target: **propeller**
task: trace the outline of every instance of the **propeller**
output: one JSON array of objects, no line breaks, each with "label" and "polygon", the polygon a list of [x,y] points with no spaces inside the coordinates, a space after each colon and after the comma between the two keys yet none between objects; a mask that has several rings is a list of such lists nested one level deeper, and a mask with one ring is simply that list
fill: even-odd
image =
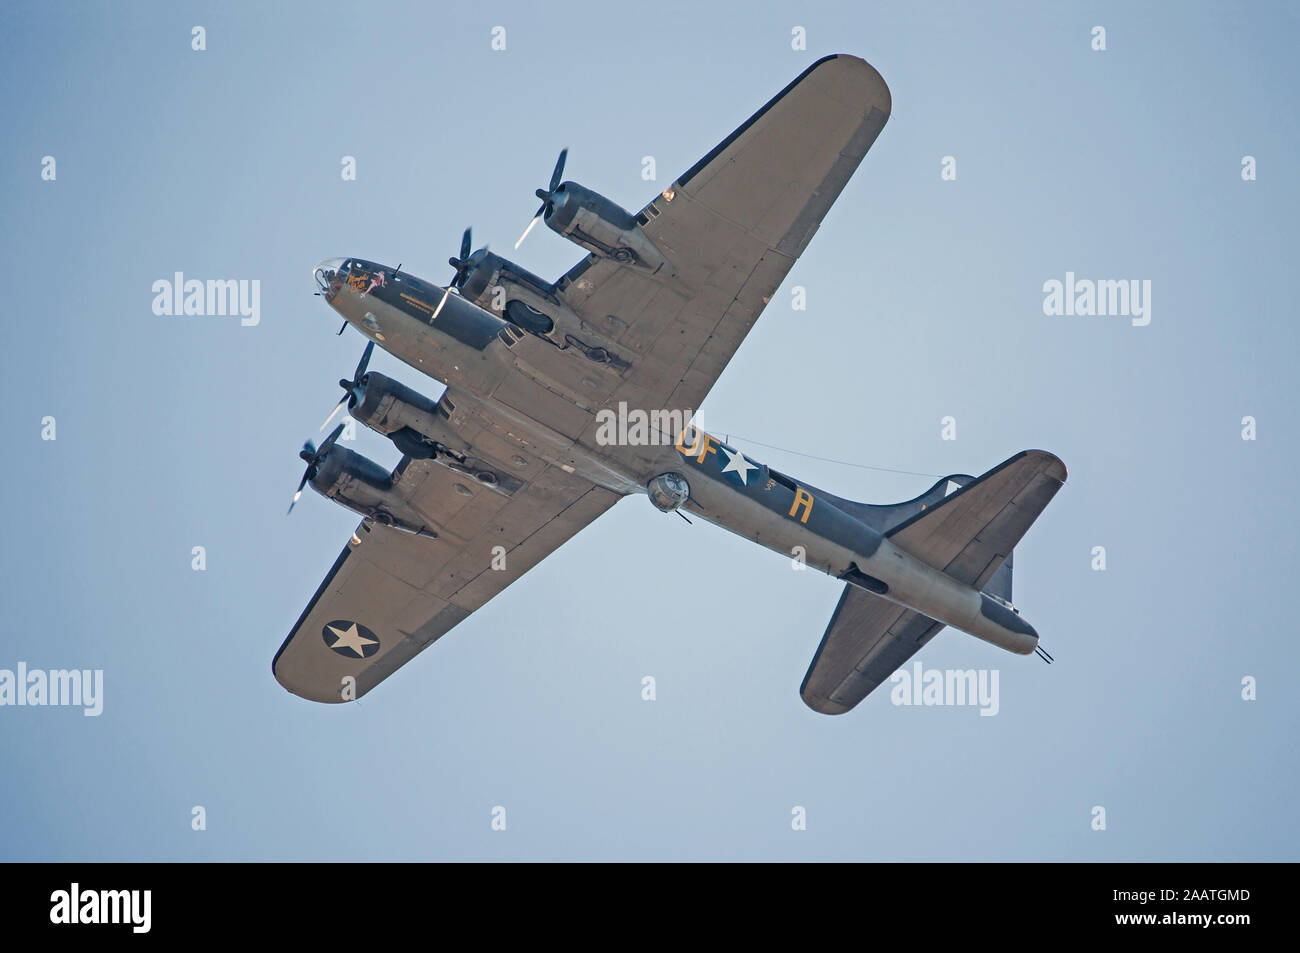
[{"label": "propeller", "polygon": [[370,341],[367,345],[356,369],[352,380],[340,379],[339,384],[345,391],[344,395],[321,426],[320,431],[324,430],[344,406],[354,407],[363,399],[364,393],[363,379],[374,348],[374,342]]},{"label": "propeller", "polygon": [[536,196],[542,200],[542,204],[514,247],[518,249],[536,224],[551,207],[553,200],[553,196],[560,184],[567,155],[567,146],[560,153],[549,183],[549,188],[545,190],[539,189],[535,192]]},{"label": "propeller", "polygon": [[344,424],[340,423],[317,449],[310,440],[305,442],[298,456],[308,464],[286,514],[292,513],[293,507],[300,498],[307,483],[316,476],[320,465],[344,429]]},{"label": "propeller", "polygon": [[462,237],[459,255],[448,259],[448,264],[456,269],[450,284],[459,289],[468,275],[471,265],[472,228],[466,228]]},{"label": "propeller", "polygon": [[[430,319],[431,321],[437,318],[444,306],[452,288],[461,288],[465,281],[473,264],[471,251],[472,243],[472,229],[467,227],[462,236],[459,255],[448,259],[448,263],[456,270],[449,284],[444,288],[444,293]],[[486,251],[486,245],[483,250]]]}]

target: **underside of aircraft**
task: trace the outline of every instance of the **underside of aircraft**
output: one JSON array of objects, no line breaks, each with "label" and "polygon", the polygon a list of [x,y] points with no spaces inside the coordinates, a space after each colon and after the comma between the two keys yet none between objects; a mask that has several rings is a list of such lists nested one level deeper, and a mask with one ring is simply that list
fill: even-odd
[{"label": "underside of aircraft", "polygon": [[[1012,550],[1067,478],[1061,460],[1039,449],[1018,453],[980,477],[954,474],[903,504],[871,505],[840,498],[748,458],[691,422],[701,404],[880,133],[891,112],[890,92],[877,71],[858,57],[839,55],[820,59],[636,214],[563,176],[566,154],[562,151],[528,232],[540,221],[589,253],[553,283],[486,249],[474,251],[466,230],[449,285],[440,286],[360,257],[323,260],[314,271],[319,294],[369,342],[337,408],[391,440],[404,456],[391,471],[338,444],[341,424],[318,446],[304,446],[302,483],[363,517],[276,656],[272,670],[285,689],[316,702],[344,702],[364,695],[626,496],[643,495],[661,512],[695,515],[844,581],[843,594],[801,686],[806,705],[827,715],[849,711],[948,625],[1021,655],[1038,650],[1038,635],[1011,604]],[[367,367],[376,344],[447,388],[437,401]]]}]

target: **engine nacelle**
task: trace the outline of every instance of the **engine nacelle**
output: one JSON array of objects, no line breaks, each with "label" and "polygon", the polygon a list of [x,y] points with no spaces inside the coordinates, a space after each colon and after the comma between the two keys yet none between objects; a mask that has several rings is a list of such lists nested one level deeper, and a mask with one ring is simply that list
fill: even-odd
[{"label": "engine nacelle", "polygon": [[480,307],[507,320],[532,333],[562,343],[564,334],[584,331],[581,319],[561,302],[553,286],[527,270],[492,252],[476,252],[471,259],[471,267],[461,288],[462,295]]},{"label": "engine nacelle", "polygon": [[493,301],[493,288],[500,287],[508,289],[519,288],[542,300],[552,301],[558,305],[552,286],[538,276],[501,256],[483,249],[473,253],[469,260],[469,268],[460,289],[462,296],[493,313],[500,314],[505,300]]},{"label": "engine nacelle", "polygon": [[562,303],[554,288],[535,275],[494,253],[479,251],[471,259],[471,268],[461,289],[462,295],[481,307],[533,334],[546,339],[561,348],[576,347],[595,362],[626,366],[616,345]]},{"label": "engine nacelle", "polygon": [[554,231],[594,253],[623,264],[644,268],[653,274],[667,264],[665,257],[640,229],[636,217],[600,194],[573,182],[563,182],[551,195],[544,218],[545,224]]},{"label": "engine nacelle", "polygon": [[362,378],[360,402],[349,402],[351,416],[370,428],[388,437],[403,454],[412,458],[434,460],[450,469],[470,477],[482,485],[508,493],[516,491],[522,484],[518,478],[475,456],[473,449],[450,424],[445,401],[436,402],[393,379],[371,371]]},{"label": "engine nacelle", "polygon": [[330,448],[309,482],[317,492],[366,518],[398,530],[436,539],[438,534],[425,518],[394,491],[392,475],[380,465],[351,450],[335,445]]},{"label": "engine nacelle", "polygon": [[377,372],[369,372],[362,377],[359,401],[349,400],[349,414],[369,428],[391,438],[403,453],[421,459],[435,458],[441,449],[455,456],[463,456],[469,452],[469,446],[446,422],[438,403],[395,380]]}]

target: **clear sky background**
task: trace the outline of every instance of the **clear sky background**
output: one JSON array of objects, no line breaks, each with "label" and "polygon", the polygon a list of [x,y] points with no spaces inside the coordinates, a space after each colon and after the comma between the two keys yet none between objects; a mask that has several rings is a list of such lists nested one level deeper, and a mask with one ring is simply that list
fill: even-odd
[{"label": "clear sky background", "polygon": [[[6,111],[0,166],[0,254],[10,273],[3,321],[8,429],[0,487],[9,505],[0,667],[104,669],[104,712],[0,707],[0,859],[1005,859],[1092,860],[1297,859],[1297,820],[1296,437],[1297,14],[1283,4],[510,4],[312,4],[5,4],[0,59]],[[513,253],[561,146],[570,147],[567,175],[635,211],[818,57],[838,50],[866,57],[891,85],[894,116],[702,409],[710,427],[756,458],[845,497],[885,503],[917,495],[934,479],[840,466],[757,445],[922,473],[983,472],[1019,450],[1039,446],[1063,457],[1071,478],[1015,553],[1015,600],[1058,661],[1050,667],[947,629],[917,657],[929,668],[998,669],[1001,709],[895,707],[884,687],[841,718],[811,713],[797,692],[841,587],[711,526],[660,515],[639,496],[618,506],[355,706],[317,706],[287,694],[271,677],[271,659],[357,521],[312,493],[284,517],[302,466],[295,453],[328,412],[364,346],[311,291],[316,260],[356,254],[444,283],[463,228],[548,279],[576,263],[582,250],[540,227]],[[153,315],[151,283],[174,274],[261,280],[261,321]],[[1066,275],[1152,281],[1152,319],[1043,316],[1043,282]],[[371,365],[437,397],[442,386],[379,353]],[[390,466],[398,451],[363,427],[354,448]],[[642,676],[657,678],[657,702],[641,701]],[[357,181],[340,179],[342,156],[357,157]],[[207,571],[191,570],[191,547],[206,547]],[[957,440],[939,439],[943,416],[957,418]],[[1258,419],[1258,440],[1241,440],[1243,416]],[[956,157],[957,181],[940,180],[943,156]],[[191,50],[192,26],[205,26],[207,51]],[[1243,677],[1258,678],[1258,700],[1241,699]],[[807,311],[790,308],[793,286],[807,288]],[[44,155],[57,158],[57,180],[41,181]],[[807,831],[791,830],[792,807],[807,809]],[[642,181],[642,157],[655,157],[658,181]],[[1093,26],[1105,26],[1107,51],[1091,50]],[[40,439],[44,416],[57,418],[57,440]],[[489,827],[496,805],[507,808],[507,831]],[[793,27],[806,28],[807,51],[791,50]],[[1093,546],[1106,547],[1107,570],[1091,569]],[[193,806],[206,808],[207,830],[191,830]],[[1240,176],[1245,155],[1258,160],[1257,181]]]}]

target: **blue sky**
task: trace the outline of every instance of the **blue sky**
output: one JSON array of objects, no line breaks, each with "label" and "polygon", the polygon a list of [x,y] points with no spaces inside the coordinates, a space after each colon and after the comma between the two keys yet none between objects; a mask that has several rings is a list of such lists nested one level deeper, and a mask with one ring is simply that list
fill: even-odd
[{"label": "blue sky", "polygon": [[[961,4],[498,4],[442,10],[423,4],[71,4],[11,5],[0,49],[8,112],[0,169],[0,242],[12,272],[4,329],[10,432],[0,483],[11,506],[0,667],[104,669],[104,711],[0,707],[0,857],[7,859],[812,859],[1295,860],[1300,824],[1286,799],[1297,782],[1294,624],[1283,603],[1296,563],[1294,222],[1298,213],[1295,12],[1281,5]],[[363,346],[311,292],[310,266],[329,255],[360,255],[442,283],[464,227],[539,275],[556,278],[583,253],[544,228],[512,252],[561,146],[570,148],[566,175],[636,210],[821,54],[863,55],[892,87],[892,120],[703,407],[710,427],[753,456],[845,497],[883,503],[917,495],[932,479],[823,463],[743,441],[919,473],[983,472],[1020,449],[1042,446],[1065,459],[1071,478],[1016,552],[1016,601],[1058,661],[1051,668],[947,630],[917,657],[927,668],[998,669],[1001,709],[895,707],[884,689],[838,719],[809,712],[797,689],[839,595],[839,585],[710,526],[659,515],[640,497],[626,500],[356,706],[322,707],[288,696],[271,677],[269,661],[355,524],[353,515],[310,494],[286,520],[302,440],[314,435]],[[151,283],[174,274],[261,281],[261,322],[153,314]],[[1152,321],[1043,315],[1043,282],[1078,276],[1152,281]],[[435,396],[442,387],[379,353],[371,366]],[[353,447],[390,466],[397,451],[365,430]],[[657,701],[641,701],[642,676],[656,677]],[[191,570],[191,547],[206,547],[207,570]],[[952,415],[958,439],[940,440],[940,418]],[[790,308],[792,287],[807,289],[807,311]],[[1258,700],[1241,699],[1243,677],[1258,679]],[[496,805],[507,808],[507,831],[490,830]],[[807,830],[791,830],[792,807],[806,808]],[[641,179],[643,156],[655,157],[657,182]],[[1240,439],[1246,415],[1256,417],[1258,440]],[[206,51],[190,49],[195,24],[206,28]],[[57,179],[42,181],[42,157],[55,156]],[[492,27],[505,26],[506,50],[491,50]],[[191,830],[193,806],[206,809],[207,830]],[[43,417],[56,418],[57,440],[41,440]],[[356,182],[339,177],[347,155],[357,159]],[[1107,570],[1091,569],[1094,546],[1106,547]]]}]

